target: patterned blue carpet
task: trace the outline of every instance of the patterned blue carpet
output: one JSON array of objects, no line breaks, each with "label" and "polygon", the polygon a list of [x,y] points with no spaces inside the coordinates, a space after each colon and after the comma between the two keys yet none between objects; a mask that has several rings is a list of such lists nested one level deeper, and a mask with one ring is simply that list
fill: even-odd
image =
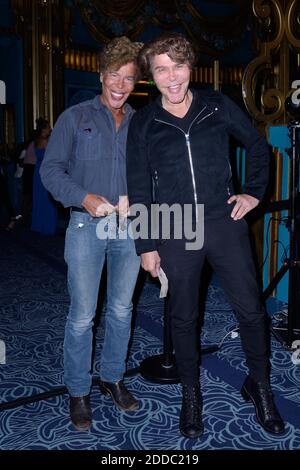
[{"label": "patterned blue carpet", "polygon": [[[227,450],[283,450],[300,449],[300,366],[292,364],[290,354],[272,337],[272,382],[277,403],[286,423],[286,434],[277,437],[267,434],[257,424],[252,406],[242,400],[239,391],[244,379],[246,368],[239,337],[233,339],[229,333],[218,352],[203,357],[201,377],[204,400],[204,416],[205,433],[200,440],[189,440],[179,435],[180,385],[157,385],[149,382],[137,375],[126,379],[128,386],[141,401],[141,409],[132,413],[119,412],[109,399],[101,395],[97,386],[92,387],[91,401],[94,413],[94,423],[90,432],[77,432],[71,425],[68,414],[68,398],[66,394],[6,411],[0,412],[0,450],[75,450],[180,450],[184,449]],[[29,231],[22,230],[14,234],[0,233],[0,269],[1,321],[0,340],[5,341],[6,349],[6,364],[0,364],[0,389],[1,403],[44,391],[63,385],[62,347],[64,327],[68,304],[63,257],[63,237],[41,237]],[[130,368],[138,366],[143,358],[162,353],[163,303],[159,298],[159,289],[155,283],[148,281],[144,286],[136,308],[136,319],[128,366]],[[214,283],[209,286],[205,309],[205,321],[201,340],[204,345],[220,343],[227,333],[236,327],[235,319],[221,289]],[[97,345],[94,367],[97,377],[103,332],[100,324],[97,330]],[[270,300],[267,308],[273,312],[280,309],[280,304]]]}]

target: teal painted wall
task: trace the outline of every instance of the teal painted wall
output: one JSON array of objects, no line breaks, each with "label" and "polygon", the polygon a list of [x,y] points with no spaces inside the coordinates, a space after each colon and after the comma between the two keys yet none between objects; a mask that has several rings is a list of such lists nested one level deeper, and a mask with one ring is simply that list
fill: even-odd
[{"label": "teal painted wall", "polygon": [[[289,157],[286,151],[291,145],[288,133],[287,126],[271,126],[268,130],[269,132],[268,141],[271,146],[278,148],[282,156],[282,199],[287,201],[289,194]],[[280,219],[283,219],[279,226],[278,235],[278,240],[276,243],[278,251],[278,255],[277,272],[280,268],[284,260],[289,254],[289,232],[286,225],[286,218],[288,215],[288,210],[280,211]],[[270,219],[275,215],[267,212],[264,216],[264,235],[263,256],[262,277],[264,290],[268,286],[271,280],[269,277],[270,247],[270,231],[269,229]],[[236,165],[238,170],[238,177],[242,187],[245,183],[246,167],[246,153],[244,149],[238,148],[236,156]],[[279,283],[276,289],[276,299],[286,302],[288,301],[288,273],[286,273]]]},{"label": "teal painted wall", "polygon": [[[291,147],[291,142],[288,133],[287,126],[271,126],[269,129],[269,137],[268,139],[271,146],[279,149],[282,157],[282,199],[287,200],[289,196],[289,157],[286,150]],[[280,268],[284,260],[289,254],[289,232],[286,225],[286,221],[282,221],[279,226],[278,239],[278,257],[277,272]],[[289,275],[287,272],[278,285],[276,291],[276,296],[279,300],[288,301],[288,283]],[[265,263],[264,270],[264,288],[268,285],[270,281],[268,274],[268,262]],[[273,214],[266,214],[264,223],[265,235],[266,237],[269,221]],[[280,211],[280,219],[286,218],[288,215],[288,211]],[[266,256],[268,261],[267,253],[267,244],[265,241],[265,251],[264,256]],[[268,244],[270,244],[270,240],[268,240]]]}]

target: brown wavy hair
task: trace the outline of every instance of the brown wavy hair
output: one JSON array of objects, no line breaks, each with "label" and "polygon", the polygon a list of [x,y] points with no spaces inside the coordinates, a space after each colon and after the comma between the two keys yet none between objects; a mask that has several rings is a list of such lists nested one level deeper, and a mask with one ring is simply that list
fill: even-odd
[{"label": "brown wavy hair", "polygon": [[138,60],[138,65],[144,77],[151,77],[151,64],[155,55],[164,54],[166,53],[170,59],[177,63],[183,63],[187,64],[192,68],[195,64],[196,57],[194,48],[190,41],[186,37],[179,33],[164,33],[143,46],[139,53]]},{"label": "brown wavy hair", "polygon": [[100,72],[102,73],[110,69],[118,70],[122,66],[132,62],[136,64],[137,70],[138,71],[137,57],[139,52],[143,45],[143,43],[139,42],[133,42],[125,36],[112,39],[102,50],[99,55],[100,63]]}]

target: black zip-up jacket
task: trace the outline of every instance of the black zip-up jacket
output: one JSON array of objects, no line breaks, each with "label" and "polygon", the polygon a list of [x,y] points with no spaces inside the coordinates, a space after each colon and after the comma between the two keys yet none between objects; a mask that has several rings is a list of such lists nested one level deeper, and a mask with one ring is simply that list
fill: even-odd
[{"label": "black zip-up jacket", "polygon": [[[127,179],[129,200],[129,204],[144,204],[149,210],[153,199],[153,181],[155,186],[156,200],[159,204],[194,204],[204,204],[204,218],[219,218],[232,211],[232,205],[227,204],[228,198],[233,195],[232,176],[229,157],[229,140],[231,135],[245,146],[248,160],[247,183],[244,192],[261,200],[264,194],[268,180],[269,160],[269,150],[266,140],[253,126],[248,118],[234,102],[221,93],[212,91],[193,91],[193,102],[184,120],[184,129],[180,120],[162,108],[160,96],[156,101],[136,112],[130,123],[127,142]],[[156,240],[138,238],[135,243],[138,254],[158,249]]]}]

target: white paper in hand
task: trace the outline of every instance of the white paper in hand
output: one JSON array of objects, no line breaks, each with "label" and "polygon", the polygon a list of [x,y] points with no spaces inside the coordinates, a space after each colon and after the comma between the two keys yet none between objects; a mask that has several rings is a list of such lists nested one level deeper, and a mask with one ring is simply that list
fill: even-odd
[{"label": "white paper in hand", "polygon": [[164,271],[160,267],[158,274],[159,279],[161,284],[160,297],[160,298],[164,298],[167,296],[168,288],[168,280],[166,275]]}]

